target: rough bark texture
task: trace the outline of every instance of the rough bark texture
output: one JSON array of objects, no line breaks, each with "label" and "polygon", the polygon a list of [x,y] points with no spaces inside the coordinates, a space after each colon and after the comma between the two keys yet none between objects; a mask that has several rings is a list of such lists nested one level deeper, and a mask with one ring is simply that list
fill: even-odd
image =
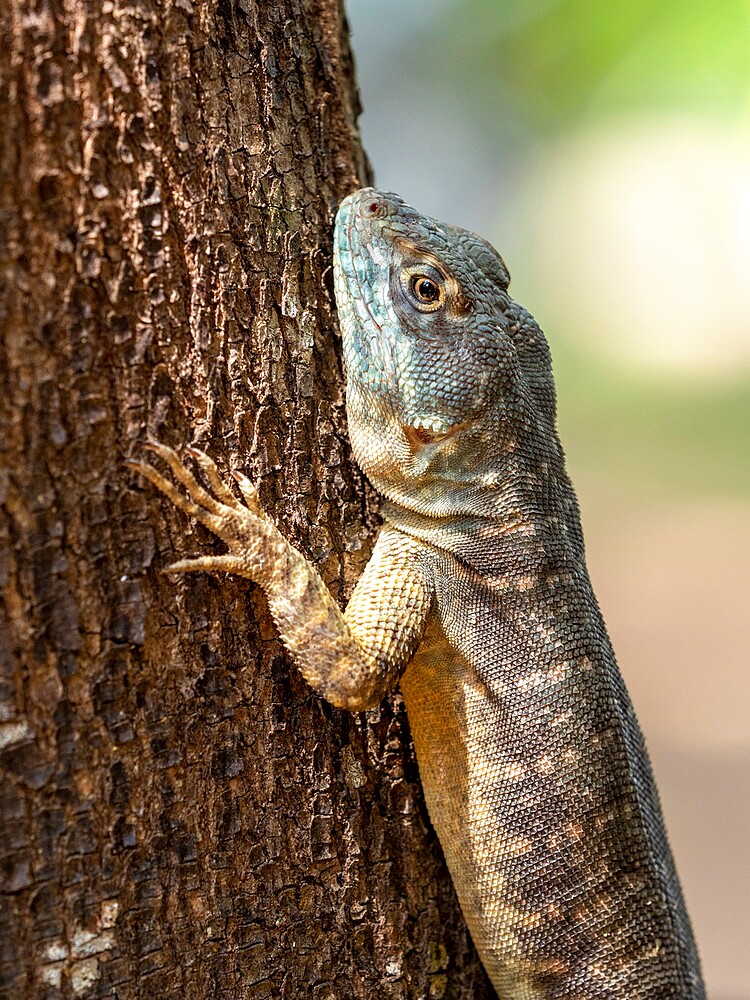
[{"label": "rough bark texture", "polygon": [[421,797],[404,714],[398,699],[366,717],[337,712],[313,696],[281,651],[260,592],[239,580],[200,576],[177,580],[158,574],[164,564],[219,544],[139,483],[122,465],[151,436],[176,446],[197,442],[222,463],[247,470],[283,529],[311,557],[343,600],[366,557],[374,525],[345,438],[342,373],[330,283],[330,225],[336,202],[368,175],[355,127],[357,109],[344,18],[335,0],[5,0],[2,6],[0,184],[2,255],[1,455],[3,621],[0,627],[0,798],[2,873],[0,997],[17,998],[483,997],[492,995],[468,939]]}]

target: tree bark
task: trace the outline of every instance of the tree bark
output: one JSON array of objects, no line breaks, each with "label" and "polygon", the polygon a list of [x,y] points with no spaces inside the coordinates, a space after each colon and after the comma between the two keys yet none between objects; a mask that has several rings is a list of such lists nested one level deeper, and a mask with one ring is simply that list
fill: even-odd
[{"label": "tree bark", "polygon": [[122,463],[152,437],[173,445],[199,444],[224,466],[245,469],[286,534],[314,561],[342,602],[367,558],[375,523],[346,439],[340,345],[333,315],[330,242],[332,216],[339,199],[369,176],[356,129],[357,103],[344,13],[333,0],[7,0],[2,7],[0,172],[2,499],[0,670],[0,805],[3,905],[0,914],[0,996],[10,998],[216,998],[484,997],[492,994],[468,938],[421,796],[403,708],[398,697],[366,716],[340,713],[313,695],[283,653],[259,590],[240,580],[206,575],[172,579],[158,571],[179,557],[220,549],[220,544],[135,479]]}]

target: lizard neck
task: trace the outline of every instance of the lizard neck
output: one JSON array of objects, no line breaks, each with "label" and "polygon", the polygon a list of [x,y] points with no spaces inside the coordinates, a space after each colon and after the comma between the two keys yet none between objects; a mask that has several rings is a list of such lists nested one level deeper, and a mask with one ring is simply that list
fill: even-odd
[{"label": "lizard neck", "polygon": [[530,579],[571,568],[582,569],[585,565],[584,546],[576,497],[563,467],[561,453],[559,463],[552,469],[546,461],[534,471],[530,465],[519,473],[517,460],[513,457],[514,469],[501,479],[497,489],[482,491],[480,504],[469,493],[464,507],[447,515],[436,515],[407,502],[391,499],[385,503],[382,513],[386,521],[405,533],[453,555],[488,579],[511,574]]}]

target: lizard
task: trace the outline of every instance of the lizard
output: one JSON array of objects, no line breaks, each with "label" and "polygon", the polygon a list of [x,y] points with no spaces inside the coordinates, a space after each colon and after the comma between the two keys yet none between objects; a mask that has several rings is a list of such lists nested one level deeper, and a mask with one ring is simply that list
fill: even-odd
[{"label": "lizard", "polygon": [[223,571],[247,577],[263,588],[281,638],[310,686],[334,705],[357,712],[374,706],[400,681],[429,813],[477,951],[501,1000],[698,1000],[705,997],[697,951],[665,830],[649,758],[587,572],[579,510],[556,429],[556,398],[549,347],[534,317],[508,295],[509,273],[498,251],[477,235],[422,215],[396,195],[366,187],[347,196],[338,208],[334,236],[334,286],[343,342],[348,423],[355,459],[384,500],[383,523],[373,553],[343,613],[311,563],[284,538],[263,509],[252,481],[236,470],[240,501],[206,453],[189,448],[208,489],[171,448],[155,442],[148,445],[172,472],[169,478],[147,462],[130,463],[181,510],[203,523],[226,544],[228,552],[177,561],[168,572]]}]

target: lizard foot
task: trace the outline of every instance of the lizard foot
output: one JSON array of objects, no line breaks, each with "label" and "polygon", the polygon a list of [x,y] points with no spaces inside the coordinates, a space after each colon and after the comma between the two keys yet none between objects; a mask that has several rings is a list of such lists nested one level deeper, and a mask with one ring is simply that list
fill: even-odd
[{"label": "lizard foot", "polygon": [[243,496],[244,504],[235,496],[223,480],[214,461],[204,452],[192,447],[186,450],[204,473],[212,491],[205,489],[183,463],[174,450],[157,442],[148,442],[145,447],[161,458],[169,468],[175,480],[185,488],[185,494],[149,463],[128,460],[127,465],[149,481],[179,509],[199,521],[226,543],[230,551],[224,555],[181,560],[168,567],[164,572],[175,573],[201,571],[220,571],[238,574],[260,582],[264,567],[269,566],[278,555],[278,546],[284,540],[262,507],[256,489],[247,477],[236,471],[232,473]]}]

